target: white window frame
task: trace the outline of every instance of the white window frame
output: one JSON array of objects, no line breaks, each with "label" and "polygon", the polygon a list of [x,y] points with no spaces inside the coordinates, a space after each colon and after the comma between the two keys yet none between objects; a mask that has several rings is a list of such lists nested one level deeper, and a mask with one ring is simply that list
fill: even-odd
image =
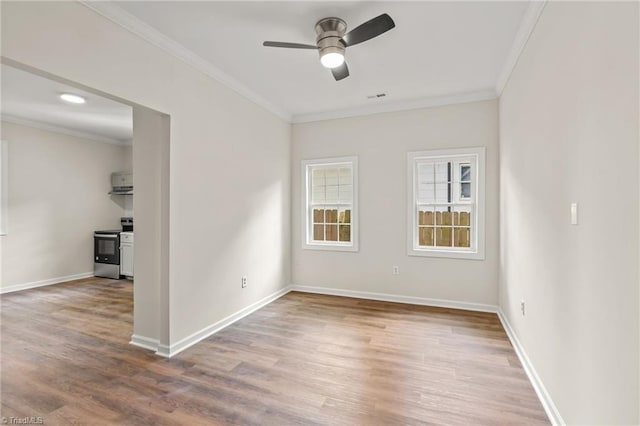
[{"label": "white window frame", "polygon": [[[358,160],[357,156],[349,156],[347,157],[339,157],[307,160],[303,160],[301,169],[302,175],[302,210],[301,214],[302,230],[302,249],[358,252],[359,223],[358,212]],[[352,168],[352,184],[353,194],[351,214],[351,242],[332,241],[328,242],[313,241],[311,234],[311,216],[312,212],[310,207],[311,195],[311,177],[309,172],[313,167],[322,166],[330,167],[348,165]]]},{"label": "white window frame", "polygon": [[[485,191],[486,149],[482,147],[473,147],[471,148],[446,149],[412,152],[408,152],[407,183],[408,190],[407,227],[407,243],[408,255],[413,256],[481,260],[485,260]],[[430,160],[447,160],[456,164],[458,168],[471,158],[476,164],[471,166],[472,180],[471,194],[475,201],[471,222],[471,248],[447,247],[426,247],[418,245],[418,216],[417,211],[418,170],[417,166],[421,161]],[[455,198],[460,196],[458,187],[454,190]],[[464,200],[457,200],[456,203],[464,203]]]}]

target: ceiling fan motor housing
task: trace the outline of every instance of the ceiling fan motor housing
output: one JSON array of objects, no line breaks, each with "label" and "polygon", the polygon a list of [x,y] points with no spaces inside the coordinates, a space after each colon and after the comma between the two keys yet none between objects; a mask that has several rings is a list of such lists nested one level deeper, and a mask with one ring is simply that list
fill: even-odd
[{"label": "ceiling fan motor housing", "polygon": [[342,40],[346,32],[346,22],[339,18],[332,17],[328,18],[325,18],[317,22],[315,26],[315,30],[318,35],[316,41],[319,51],[320,58],[329,53],[338,53],[344,56],[345,46]]}]

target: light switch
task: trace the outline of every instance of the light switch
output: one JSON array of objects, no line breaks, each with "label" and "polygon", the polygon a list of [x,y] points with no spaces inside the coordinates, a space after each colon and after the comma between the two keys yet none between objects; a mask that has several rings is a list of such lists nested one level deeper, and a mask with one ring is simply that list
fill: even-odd
[{"label": "light switch", "polygon": [[571,206],[571,225],[577,225],[578,223],[578,204],[576,203],[572,203]]}]

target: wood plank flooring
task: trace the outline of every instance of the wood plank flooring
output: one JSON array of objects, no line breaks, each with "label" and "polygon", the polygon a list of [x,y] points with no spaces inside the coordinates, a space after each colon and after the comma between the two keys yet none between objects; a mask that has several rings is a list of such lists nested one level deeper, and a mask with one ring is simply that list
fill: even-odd
[{"label": "wood plank flooring", "polygon": [[169,360],[128,344],[132,331],[132,289],[131,282],[94,278],[3,295],[1,299],[1,416],[19,418],[38,416],[48,425],[64,424],[171,425],[181,424],[258,425],[445,425],[548,424],[547,418],[495,314],[489,314],[292,292]]}]

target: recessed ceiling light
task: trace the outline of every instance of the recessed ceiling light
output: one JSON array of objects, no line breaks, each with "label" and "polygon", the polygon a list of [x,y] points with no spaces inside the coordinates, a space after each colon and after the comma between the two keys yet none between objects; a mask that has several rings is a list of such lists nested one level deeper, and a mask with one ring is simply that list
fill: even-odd
[{"label": "recessed ceiling light", "polygon": [[80,96],[72,94],[65,93],[60,95],[60,98],[65,101],[70,103],[79,104],[84,104],[86,101],[86,99]]}]

